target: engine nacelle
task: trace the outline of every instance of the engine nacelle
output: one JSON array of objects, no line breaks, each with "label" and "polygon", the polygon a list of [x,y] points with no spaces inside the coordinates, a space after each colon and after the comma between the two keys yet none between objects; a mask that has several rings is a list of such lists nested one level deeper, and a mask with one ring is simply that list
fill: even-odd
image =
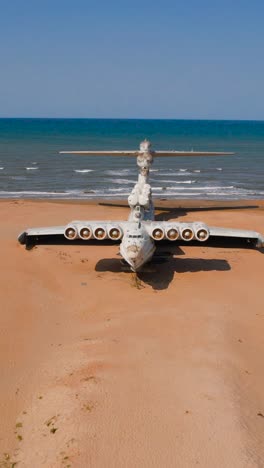
[{"label": "engine nacelle", "polygon": [[194,235],[194,231],[191,226],[180,227],[180,233],[181,239],[188,242],[189,241],[193,240],[195,233]]},{"label": "engine nacelle", "polygon": [[70,226],[67,226],[64,232],[64,236],[69,240],[75,240],[78,236],[78,231],[76,227],[72,225],[68,225]]},{"label": "engine nacelle", "polygon": [[164,239],[165,235],[163,228],[159,227],[156,227],[152,229],[151,236],[154,240],[159,241],[163,239]]},{"label": "engine nacelle", "polygon": [[105,227],[101,226],[98,226],[94,228],[93,234],[95,238],[95,239],[99,240],[103,240],[105,239],[107,235],[107,231],[106,231]]},{"label": "engine nacelle", "polygon": [[123,235],[123,232],[119,226],[115,227],[116,226],[111,226],[108,230],[108,235],[110,239],[116,241],[121,239]]},{"label": "engine nacelle", "polygon": [[178,239],[179,237],[179,232],[178,228],[174,227],[169,227],[166,231],[166,238],[171,241],[174,241]]},{"label": "engine nacelle", "polygon": [[201,224],[194,226],[195,236],[195,237],[198,241],[203,242],[207,241],[210,235],[209,230],[206,225],[202,224]]},{"label": "engine nacelle", "polygon": [[92,234],[92,230],[90,226],[84,226],[79,229],[79,234],[80,238],[84,240],[87,240],[91,239],[93,232]]}]

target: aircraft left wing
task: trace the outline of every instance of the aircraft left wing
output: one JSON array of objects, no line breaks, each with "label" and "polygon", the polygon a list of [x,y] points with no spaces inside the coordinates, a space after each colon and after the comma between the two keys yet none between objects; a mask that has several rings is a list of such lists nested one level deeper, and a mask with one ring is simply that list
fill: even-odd
[{"label": "aircraft left wing", "polygon": [[123,236],[124,228],[126,223],[123,221],[87,221],[75,220],[64,226],[43,227],[37,228],[30,228],[20,234],[18,239],[21,244],[31,245],[32,243],[51,238],[55,239],[70,240],[68,241],[78,240],[83,241],[94,240],[103,241],[101,240],[119,241]]}]

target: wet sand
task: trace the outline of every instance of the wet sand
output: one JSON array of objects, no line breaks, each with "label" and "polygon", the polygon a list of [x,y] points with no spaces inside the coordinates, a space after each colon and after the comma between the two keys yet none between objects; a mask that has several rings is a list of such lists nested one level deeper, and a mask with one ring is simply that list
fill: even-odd
[{"label": "wet sand", "polygon": [[[41,245],[28,251],[16,241],[18,234],[27,227],[64,224],[73,219],[127,219],[128,208],[75,202],[19,201],[0,201],[1,222],[0,341],[1,376],[0,389],[0,467],[12,467],[15,461],[18,467],[78,468],[191,467],[262,467],[264,463],[264,379],[263,366],[264,344],[263,252],[249,249],[184,245],[174,249],[167,262],[154,265],[137,279],[134,275],[121,270],[117,246]],[[157,206],[174,208],[157,211],[158,218],[206,222],[210,225],[251,229],[264,233],[264,201],[241,202],[161,201]],[[218,208],[201,211],[191,210],[199,207]]]}]

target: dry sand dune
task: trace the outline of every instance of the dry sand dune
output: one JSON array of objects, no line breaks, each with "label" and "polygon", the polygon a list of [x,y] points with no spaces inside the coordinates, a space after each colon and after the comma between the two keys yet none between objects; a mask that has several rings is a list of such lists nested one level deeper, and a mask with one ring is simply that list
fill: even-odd
[{"label": "dry sand dune", "polygon": [[[0,446],[0,467],[16,466],[29,468],[90,467],[102,468],[169,467],[247,468],[264,466],[264,379],[263,366],[264,344],[263,254],[257,250],[184,245],[177,249],[167,263],[155,265],[156,272],[143,273],[137,282],[132,274],[120,271],[117,246],[41,245],[27,252],[15,239],[25,227],[68,223],[72,219],[126,219],[128,212],[126,208],[117,208],[84,203],[57,203],[26,201],[2,201],[0,205],[1,219],[0,244],[1,272],[0,347],[1,353]],[[252,209],[210,210],[202,212],[183,210],[164,211],[159,216],[165,219],[179,215],[181,220],[202,220],[212,225],[253,229],[264,233],[264,201],[242,203],[260,206]],[[180,202],[184,207],[205,206],[205,202]]]}]

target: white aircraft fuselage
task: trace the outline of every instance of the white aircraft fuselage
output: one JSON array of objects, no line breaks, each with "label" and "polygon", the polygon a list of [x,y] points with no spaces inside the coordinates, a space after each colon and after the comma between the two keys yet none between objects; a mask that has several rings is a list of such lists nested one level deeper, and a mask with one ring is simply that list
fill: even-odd
[{"label": "white aircraft fuselage", "polygon": [[141,143],[137,158],[137,164],[139,169],[138,180],[131,192],[128,198],[128,203],[131,210],[128,220],[131,224],[124,234],[120,246],[120,252],[125,261],[129,264],[132,271],[138,271],[146,262],[150,261],[155,251],[155,243],[145,228],[145,222],[154,220],[154,208],[152,200],[152,194],[151,187],[149,183],[149,176],[150,168],[153,162],[153,156],[151,152],[151,143],[146,140]]}]

